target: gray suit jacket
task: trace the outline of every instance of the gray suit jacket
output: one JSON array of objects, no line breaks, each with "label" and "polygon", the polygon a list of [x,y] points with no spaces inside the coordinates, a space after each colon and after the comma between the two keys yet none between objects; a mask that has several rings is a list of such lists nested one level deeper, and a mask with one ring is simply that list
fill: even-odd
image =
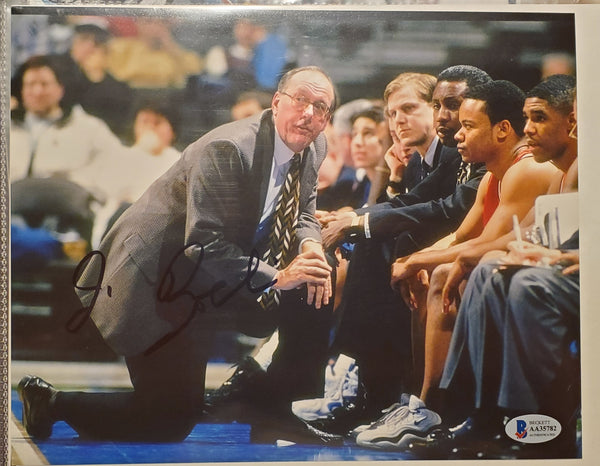
[{"label": "gray suit jacket", "polygon": [[[138,354],[163,344],[191,319],[208,314],[228,320],[234,328],[258,335],[267,334],[275,327],[274,316],[260,309],[256,301],[260,291],[250,289],[270,284],[277,270],[257,259],[263,251],[254,251],[253,239],[263,210],[272,160],[275,134],[271,111],[267,110],[260,115],[218,127],[189,146],[179,161],[149,187],[145,194],[122,215],[100,244],[100,253],[94,253],[80,265],[81,271],[76,288],[83,305],[91,307],[91,316],[107,343],[119,354],[127,356]],[[296,235],[297,242],[309,237],[320,241],[320,226],[315,217],[317,171],[326,154],[325,137],[321,135],[304,152],[301,175],[300,214]]]}]

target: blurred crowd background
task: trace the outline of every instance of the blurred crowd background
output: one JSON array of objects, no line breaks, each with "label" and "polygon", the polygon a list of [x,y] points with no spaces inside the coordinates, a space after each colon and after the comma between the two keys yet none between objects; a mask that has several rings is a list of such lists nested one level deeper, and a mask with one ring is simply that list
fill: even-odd
[{"label": "blurred crowd background", "polygon": [[[496,79],[507,79],[527,90],[537,83],[547,67],[574,68],[574,24],[561,15],[507,16],[465,13],[421,13],[366,11],[314,11],[280,10],[267,13],[217,10],[208,15],[203,11],[183,13],[179,11],[159,18],[146,16],[91,16],[13,15],[11,27],[11,73],[13,77],[23,62],[32,55],[71,54],[92,81],[99,82],[108,74],[130,87],[131,93],[119,88],[119,94],[103,105],[103,110],[86,111],[106,118],[111,129],[125,142],[133,142],[133,118],[136,105],[150,97],[160,98],[176,111],[178,123],[176,146],[181,149],[212,128],[231,119],[231,109],[242,93],[249,91],[272,93],[279,73],[291,67],[315,63],[328,71],[337,85],[341,103],[358,98],[380,98],[385,85],[400,72],[413,71],[436,74],[445,67],[457,63],[468,63],[485,70]],[[84,40],[74,41],[77,31],[88,36]],[[268,96],[257,97],[264,105]],[[72,52],[73,45],[81,51]],[[93,47],[92,40],[101,47]]]}]

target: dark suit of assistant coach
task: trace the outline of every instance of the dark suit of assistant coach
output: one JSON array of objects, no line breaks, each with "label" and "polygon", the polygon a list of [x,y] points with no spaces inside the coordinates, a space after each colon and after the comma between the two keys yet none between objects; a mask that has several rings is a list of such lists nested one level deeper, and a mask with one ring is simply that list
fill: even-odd
[{"label": "dark suit of assistant coach", "polygon": [[[88,393],[60,392],[49,398],[51,421],[66,420],[81,436],[119,440],[172,441],[185,439],[195,424],[202,409],[206,361],[214,329],[234,326],[264,336],[279,325],[280,347],[274,357],[273,394],[287,401],[295,396],[315,395],[326,359],[329,319],[330,271],[320,245],[320,226],[314,217],[317,171],[326,153],[325,137],[320,134],[327,124],[334,101],[333,83],[317,68],[294,69],[283,77],[270,109],[255,117],[218,127],[188,147],[176,164],[152,185],[145,194],[123,214],[100,245],[101,255],[96,253],[83,269],[78,285],[83,304],[89,306],[95,291],[80,288],[97,286],[102,262],[106,259],[102,282],[91,316],[107,343],[126,360],[134,391],[117,393]],[[267,230],[293,156],[301,153],[297,226],[293,245],[295,258],[279,270],[259,259],[269,242]],[[281,291],[281,300],[276,311],[264,310],[256,300],[261,294],[249,290],[244,281],[258,287],[277,279],[273,288]],[[227,284],[213,294],[217,301],[242,283],[231,299],[219,306],[212,305],[210,296],[199,298],[221,280]],[[257,252],[251,274],[248,267],[254,248]],[[29,420],[29,426],[40,422],[41,416]],[[43,426],[33,426],[33,431],[44,432]],[[27,387],[21,393],[27,401]]]}]

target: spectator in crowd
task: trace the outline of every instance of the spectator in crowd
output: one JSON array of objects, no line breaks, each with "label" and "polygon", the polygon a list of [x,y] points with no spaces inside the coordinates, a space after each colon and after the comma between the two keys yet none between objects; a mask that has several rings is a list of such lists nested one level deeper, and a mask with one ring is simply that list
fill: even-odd
[{"label": "spectator in crowd", "polygon": [[176,110],[168,102],[154,101],[147,101],[139,106],[135,116],[133,128],[134,136],[134,147],[139,149],[158,158],[168,158],[171,163],[176,161],[181,154],[178,150],[173,147],[176,140],[179,123],[179,117]]},{"label": "spectator in crowd", "polygon": [[[12,15],[11,19],[10,38],[10,43],[11,51],[10,55],[11,65],[11,77],[16,72],[23,63],[32,56],[60,54],[65,53],[69,47],[69,43],[72,33],[72,29],[70,25],[63,23],[60,19],[50,15]],[[11,87],[11,94],[15,91],[14,87]]]},{"label": "spectator in crowd", "polygon": [[374,203],[381,193],[381,189],[387,185],[389,171],[385,165],[384,157],[391,144],[391,139],[389,135],[388,125],[382,107],[373,107],[352,116],[352,130],[351,153],[354,167],[359,170],[364,170],[364,176],[355,192],[362,195],[362,205],[369,205]]},{"label": "spectator in crowd", "polygon": [[115,167],[123,148],[119,140],[103,121],[86,113],[80,106],[70,106],[63,103],[63,96],[65,92],[62,75],[55,61],[50,57],[39,56],[30,58],[18,71],[18,78],[21,84],[20,106],[12,112],[11,139],[11,179],[15,180],[28,176],[46,177],[51,176],[63,176],[96,194],[99,199],[104,198],[106,194],[97,175],[98,168],[106,165]]},{"label": "spectator in crowd", "polygon": [[[328,153],[319,171],[319,178],[317,202],[317,213],[319,217],[327,214],[332,211],[352,209],[362,207],[368,199],[368,195],[365,190],[367,180],[364,168],[355,169],[344,164],[343,151],[339,149],[340,142],[335,133],[334,127],[331,123],[325,130],[328,143]],[[384,171],[386,169],[381,165],[380,170]]]},{"label": "spectator in crowd", "polygon": [[324,131],[327,142],[327,155],[322,165],[319,170],[318,183],[318,191],[324,190],[335,184],[344,165],[343,161],[339,155],[336,145],[336,141],[333,132],[333,126],[330,121]]},{"label": "spectator in crowd", "polygon": [[255,20],[244,19],[237,21],[234,27],[234,35],[236,39],[236,43],[247,49],[251,49],[251,59],[250,63],[251,67],[257,87],[268,91],[274,89],[287,63],[287,46],[284,40],[278,35],[268,30],[265,24]]},{"label": "spectator in crowd", "polygon": [[[33,57],[22,66],[17,75],[21,85],[20,105],[12,113],[11,138],[11,182],[28,178],[62,177],[67,185],[70,181],[86,191],[93,200],[90,205],[97,220],[93,219],[93,231],[85,229],[85,240],[94,244],[94,238],[101,234],[103,213],[111,204],[110,200],[115,195],[110,188],[111,182],[123,173],[121,165],[126,149],[103,121],[86,113],[79,105],[72,106],[64,102],[63,96],[65,92],[62,69],[56,62],[55,57]],[[36,189],[33,185],[29,194],[22,191],[22,196],[35,195]],[[82,192],[83,199],[88,197]],[[88,215],[82,211],[82,217]]]},{"label": "spectator in crowd", "polygon": [[136,112],[133,128],[134,138],[134,145],[125,152],[119,162],[119,169],[117,173],[109,167],[106,178],[108,184],[107,189],[110,193],[110,197],[96,217],[96,225],[93,241],[94,246],[98,246],[101,239],[122,213],[127,208],[140,197],[149,186],[169,169],[181,157],[181,152],[173,146],[176,139],[179,122],[179,116],[177,112],[170,104],[155,100],[150,100],[141,104]]},{"label": "spectator in crowd", "polygon": [[[186,102],[193,102],[193,107],[202,111],[187,110],[197,123],[197,132],[202,133],[228,121],[240,119],[270,106],[270,98],[277,82],[284,70],[285,60],[285,43],[283,51],[271,49],[270,43],[279,43],[280,39],[276,35],[266,34],[265,28],[252,20],[242,19],[234,23],[233,32],[235,43],[226,50],[220,43],[210,48],[206,55],[204,72],[189,77],[184,96]],[[231,112],[221,110],[224,108],[231,108]]]},{"label": "spectator in crowd", "polygon": [[251,116],[262,111],[270,106],[270,97],[268,93],[260,91],[247,91],[240,94],[237,99],[231,110],[231,117],[234,121]]},{"label": "spectator in crowd", "polygon": [[113,76],[135,88],[183,88],[189,76],[200,73],[202,69],[202,59],[196,52],[184,49],[177,44],[171,32],[169,20],[153,18],[137,18],[136,23],[138,33],[136,37],[115,37],[109,42],[107,63],[108,69]]},{"label": "spectator in crowd", "polygon": [[127,84],[114,78],[107,70],[107,44],[110,39],[110,34],[105,28],[96,23],[82,23],[74,25],[74,32],[70,49],[67,53],[57,56],[57,61],[63,69],[62,73],[65,78],[65,102],[69,104],[79,104],[88,113],[105,121],[114,133],[120,137],[124,137],[124,128],[131,117],[131,113],[134,96],[132,91]]},{"label": "spectator in crowd", "polygon": [[328,145],[328,155],[320,170],[317,203],[319,217],[329,211],[334,211],[344,207],[358,208],[364,204],[363,194],[360,188],[361,182],[364,178],[364,171],[358,171],[353,167],[354,162],[351,156],[352,126],[351,118],[355,114],[373,107],[374,103],[366,99],[359,99],[343,104],[337,109],[332,122],[326,130]]},{"label": "spectator in crowd", "polygon": [[333,136],[335,140],[335,144],[338,152],[343,161],[345,166],[353,167],[353,161],[350,152],[350,147],[352,136],[352,126],[351,119],[352,115],[369,108],[373,106],[373,102],[368,99],[356,99],[345,103],[338,108],[333,116],[332,122],[333,128]]},{"label": "spectator in crowd", "polygon": [[[277,35],[268,33],[265,26],[255,20],[241,19],[234,23],[232,33],[235,42],[227,48],[220,44],[212,46],[206,54],[205,73],[199,76],[194,76],[192,82],[188,84],[188,92],[192,93],[202,106],[211,105],[216,98],[225,105],[233,105],[239,107],[243,114],[256,108],[260,105],[263,109],[268,107],[263,94],[267,95],[269,104],[272,91],[284,69],[287,62],[287,48],[284,41]],[[237,106],[236,99],[247,92],[255,93],[253,97],[244,97],[243,104]],[[235,115],[234,119],[241,118]]]},{"label": "spectator in crowd", "polygon": [[562,74],[574,76],[575,74],[575,58],[571,54],[564,52],[560,52],[556,53],[550,53],[543,56],[541,66],[541,78],[542,80],[550,76],[558,74]]},{"label": "spectator in crowd", "polygon": [[228,62],[229,68],[237,72],[247,80],[254,80],[252,69],[253,43],[251,31],[252,27],[251,23],[246,20],[235,21],[232,33],[235,42],[228,48]]}]

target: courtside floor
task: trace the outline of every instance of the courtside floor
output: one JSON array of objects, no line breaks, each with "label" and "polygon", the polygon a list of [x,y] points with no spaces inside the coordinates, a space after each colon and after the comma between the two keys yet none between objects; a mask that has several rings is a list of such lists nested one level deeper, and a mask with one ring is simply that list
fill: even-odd
[{"label": "courtside floor", "polygon": [[[300,461],[321,462],[344,461],[384,461],[414,459],[411,454],[362,449],[349,442],[343,446],[314,446],[293,444],[286,446],[255,444],[250,443],[250,426],[245,424],[216,424],[206,423],[198,424],[184,442],[167,444],[99,442],[81,441],[75,432],[64,422],[55,423],[52,437],[44,441],[32,441],[24,430],[21,423],[21,403],[15,390],[11,391],[11,419],[10,426],[12,465],[68,464],[103,464],[194,463],[266,462],[278,463]],[[41,376],[59,388],[88,389],[125,388],[128,382],[126,371],[120,364],[93,364],[12,362],[11,371],[11,383],[14,388],[22,376],[29,372]],[[228,365],[215,364],[208,368],[207,388],[216,388],[232,371]]]}]

